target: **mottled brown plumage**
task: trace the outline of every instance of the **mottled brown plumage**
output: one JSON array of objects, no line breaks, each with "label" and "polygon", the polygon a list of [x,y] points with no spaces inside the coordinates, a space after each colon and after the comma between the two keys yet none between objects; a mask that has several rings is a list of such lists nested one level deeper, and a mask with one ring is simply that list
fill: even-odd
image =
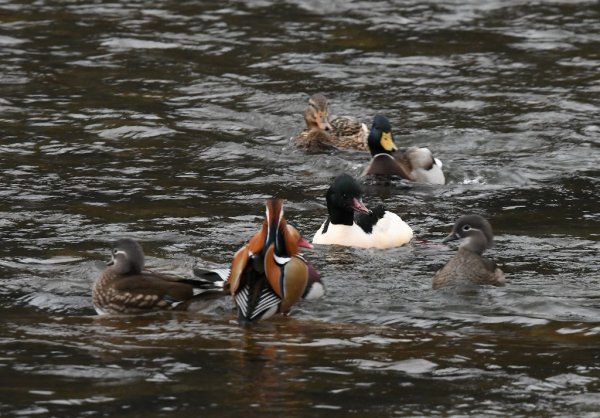
[{"label": "mottled brown plumage", "polygon": [[333,142],[338,148],[349,149],[364,151],[368,151],[367,139],[369,131],[365,124],[350,116],[340,116],[331,120],[330,122],[333,131],[331,135],[334,139]]},{"label": "mottled brown plumage", "polygon": [[112,252],[112,260],[96,281],[94,285],[92,297],[93,304],[98,314],[115,313],[123,313],[127,314],[140,313],[156,310],[185,310],[192,299],[199,295],[220,294],[221,290],[207,283],[191,279],[184,279],[168,275],[155,273],[144,270],[144,256],[142,248],[136,241],[129,239],[121,239],[114,244]]},{"label": "mottled brown plumage", "polygon": [[483,252],[493,244],[493,234],[491,226],[487,220],[477,215],[466,215],[457,220],[450,235],[445,238],[443,242],[462,239],[462,243],[458,251],[448,262],[445,266],[436,273],[433,279],[433,290],[446,286],[457,285],[468,283],[502,286],[506,283],[504,274],[493,261],[482,256]]},{"label": "mottled brown plumage", "polygon": [[297,137],[296,146],[301,149],[309,153],[318,153],[337,150],[338,149],[333,143],[331,136],[326,132],[318,128],[314,128],[309,131],[304,131],[301,135]]},{"label": "mottled brown plumage", "polygon": [[330,114],[328,102],[325,96],[321,94],[316,94],[310,97],[307,107],[304,112],[304,117],[307,127],[299,135],[292,139],[295,145],[302,149],[314,152],[327,151],[338,148],[343,149],[368,150],[366,139],[368,135],[368,130],[365,125],[353,118],[344,116],[336,118],[330,121],[329,116]]}]

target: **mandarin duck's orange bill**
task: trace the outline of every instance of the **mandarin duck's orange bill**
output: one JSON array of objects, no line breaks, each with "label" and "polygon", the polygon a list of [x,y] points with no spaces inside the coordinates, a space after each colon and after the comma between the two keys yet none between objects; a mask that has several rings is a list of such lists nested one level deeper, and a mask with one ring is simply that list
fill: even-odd
[{"label": "mandarin duck's orange bill", "polygon": [[266,218],[258,232],[234,256],[227,285],[238,309],[238,315],[240,322],[246,323],[268,318],[279,312],[287,314],[292,306],[303,296],[312,299],[325,292],[318,273],[299,254],[299,247],[313,248],[300,234],[297,229],[287,223],[283,215],[283,199],[269,199],[266,203]]}]

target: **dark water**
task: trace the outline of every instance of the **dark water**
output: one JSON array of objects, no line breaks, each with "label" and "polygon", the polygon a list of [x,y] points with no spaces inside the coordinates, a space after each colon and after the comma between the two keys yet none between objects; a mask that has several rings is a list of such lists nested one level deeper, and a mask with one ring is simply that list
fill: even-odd
[{"label": "dark water", "polygon": [[[600,8],[598,2],[558,1],[375,1],[259,1],[0,2],[0,227],[2,242],[0,257],[0,416],[82,416],[343,416],[600,416],[600,180]],[[428,145],[444,163],[448,185],[437,187],[368,187],[365,203],[383,202],[412,226],[417,237],[411,246],[383,251],[319,247],[305,254],[322,273],[329,293],[322,301],[297,305],[291,314],[245,330],[236,324],[229,300],[185,313],[105,318],[95,316],[91,304],[91,286],[98,273],[94,262],[108,258],[108,242],[127,235],[142,241],[151,267],[187,275],[194,265],[223,266],[258,227],[266,198],[275,194],[286,199],[286,216],[310,238],[325,218],[324,193],[334,175],[344,171],[358,176],[369,157],[360,151],[308,156],[290,147],[289,138],[304,127],[301,114],[309,94],[322,91],[329,97],[334,113],[353,115],[368,123],[377,111],[391,118],[399,145]],[[432,275],[457,249],[439,244],[458,215],[474,212],[488,217],[496,231],[496,245],[489,253],[507,274],[508,285],[459,296],[430,290]]]}]

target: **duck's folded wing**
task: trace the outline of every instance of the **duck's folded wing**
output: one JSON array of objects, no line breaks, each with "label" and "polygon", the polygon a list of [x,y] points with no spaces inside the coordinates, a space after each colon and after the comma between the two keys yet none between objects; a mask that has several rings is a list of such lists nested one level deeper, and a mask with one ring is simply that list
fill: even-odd
[{"label": "duck's folded wing", "polygon": [[192,298],[198,294],[194,290],[194,286],[172,276],[157,276],[149,274],[135,275],[121,278],[114,286],[115,289],[121,297],[123,304],[144,308],[162,307],[166,304],[175,306]]},{"label": "duck's folded wing", "polygon": [[200,267],[194,267],[193,269],[194,279],[198,281],[198,283],[204,283],[208,286],[219,286],[222,288],[224,284],[229,276],[230,272],[230,268],[208,269]]}]

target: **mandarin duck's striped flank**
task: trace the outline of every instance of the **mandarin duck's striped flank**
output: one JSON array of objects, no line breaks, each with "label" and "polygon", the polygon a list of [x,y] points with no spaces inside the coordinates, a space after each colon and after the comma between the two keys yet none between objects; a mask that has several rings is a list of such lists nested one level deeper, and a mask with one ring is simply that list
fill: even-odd
[{"label": "mandarin duck's striped flank", "polygon": [[310,152],[321,152],[339,149],[349,149],[367,151],[368,147],[367,143],[368,129],[364,124],[351,117],[344,116],[335,118],[330,121],[330,111],[327,98],[321,94],[315,94],[309,98],[308,104],[304,112],[304,117],[307,128],[298,135],[292,139],[293,143],[300,148]]},{"label": "mandarin duck's striped flank", "polygon": [[464,284],[487,284],[497,286],[502,286],[506,283],[504,274],[493,261],[483,257],[483,252],[493,245],[493,233],[492,228],[488,221],[479,215],[465,215],[457,220],[450,235],[442,241],[446,242],[461,239],[462,243],[456,255],[451,258],[446,265],[435,274],[432,287],[436,289],[447,286],[454,286]]},{"label": "mandarin duck's striped flank", "polygon": [[278,312],[286,314],[295,303],[302,297],[312,298],[312,294],[323,294],[323,287],[318,274],[299,254],[299,247],[312,247],[300,234],[297,229],[287,223],[283,215],[283,201],[279,199],[269,199],[267,203],[266,219],[262,222],[261,228],[234,256],[227,285],[237,307],[239,320],[244,323],[268,318]]},{"label": "mandarin duck's striped flank", "polygon": [[143,250],[139,243],[131,239],[122,239],[113,244],[112,259],[96,281],[93,288],[92,301],[98,314],[119,313],[141,313],[156,310],[183,310],[187,308],[191,300],[201,295],[205,296],[222,294],[222,288],[206,281],[180,278],[168,275],[155,273],[144,270],[145,263]]},{"label": "mandarin duck's striped flank", "polygon": [[445,177],[442,171],[442,164],[440,160],[434,157],[430,150],[425,147],[411,147],[405,150],[399,150],[394,141],[389,120],[385,116],[376,115],[373,122],[367,141],[372,157],[368,165],[363,172],[363,176],[376,175],[398,176],[404,179],[420,183],[445,184]]}]

